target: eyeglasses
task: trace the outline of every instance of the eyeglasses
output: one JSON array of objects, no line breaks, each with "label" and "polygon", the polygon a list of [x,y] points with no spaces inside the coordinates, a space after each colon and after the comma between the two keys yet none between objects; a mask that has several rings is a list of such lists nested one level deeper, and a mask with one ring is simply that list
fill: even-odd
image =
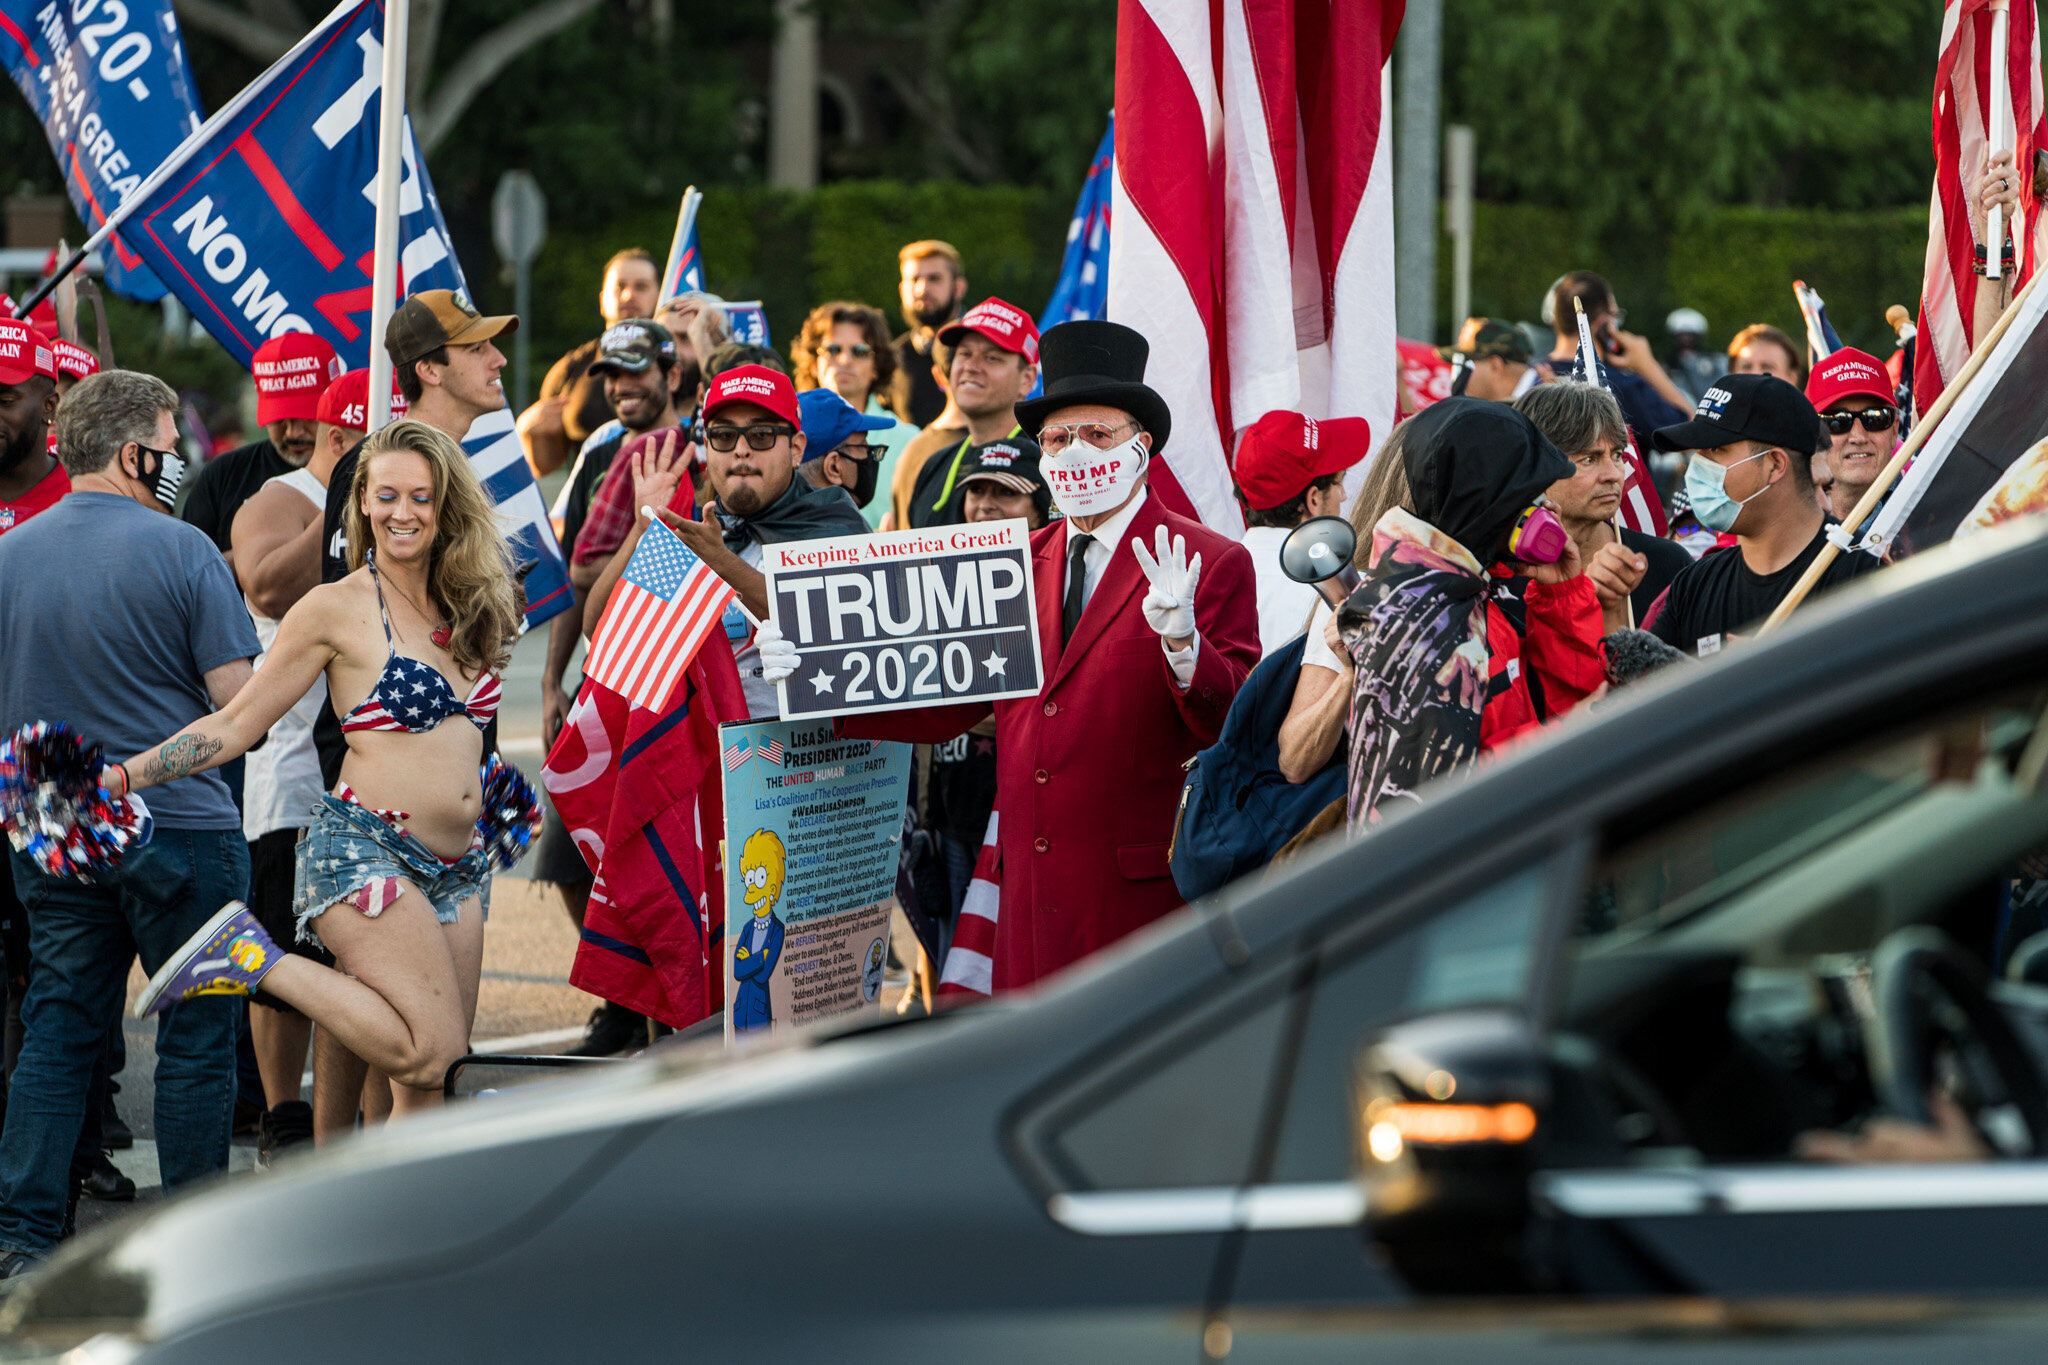
[{"label": "eyeglasses", "polygon": [[1038,437],[1038,443],[1043,453],[1054,454],[1066,449],[1076,438],[1097,449],[1108,449],[1117,444],[1120,432],[1138,428],[1136,420],[1116,425],[1092,422],[1042,427]]},{"label": "eyeglasses", "polygon": [[707,425],[704,433],[706,442],[712,449],[722,453],[734,450],[743,435],[750,449],[758,452],[772,449],[780,439],[795,435],[797,429],[787,424],[767,424],[763,423],[742,428],[729,425]]},{"label": "eyeglasses", "polygon": [[875,457],[882,448],[870,443],[848,441],[835,448],[832,453],[856,460],[867,460]]},{"label": "eyeglasses", "polygon": [[854,360],[870,358],[875,351],[867,343],[854,343],[847,345],[836,343],[827,343],[819,348],[821,354],[835,358],[843,354],[849,354]]},{"label": "eyeglasses", "polygon": [[1899,409],[1890,405],[1877,405],[1860,411],[1823,414],[1823,420],[1832,436],[1840,436],[1849,433],[1854,423],[1860,422],[1865,430],[1873,433],[1888,430],[1896,424]]}]

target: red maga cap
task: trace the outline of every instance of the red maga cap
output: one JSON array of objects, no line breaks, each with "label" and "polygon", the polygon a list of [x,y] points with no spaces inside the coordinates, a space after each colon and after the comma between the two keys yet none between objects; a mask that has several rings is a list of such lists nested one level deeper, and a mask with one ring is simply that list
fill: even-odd
[{"label": "red maga cap", "polygon": [[1371,431],[1365,418],[1312,419],[1293,411],[1277,410],[1267,413],[1245,431],[1236,454],[1235,477],[1249,507],[1262,511],[1277,507],[1304,492],[1315,479],[1347,470],[1368,455]]},{"label": "red maga cap", "polygon": [[1896,403],[1896,390],[1886,367],[1872,355],[1852,348],[1842,348],[1814,363],[1806,388],[1806,396],[1818,412],[1845,398],[1857,396],[1869,396],[1889,405]]},{"label": "red maga cap", "polygon": [[[370,423],[367,398],[368,369],[356,369],[345,373],[328,385],[319,398],[316,413],[317,422],[356,432],[366,432]],[[394,378],[390,417],[395,421],[406,414],[409,405],[397,388]]]},{"label": "red maga cap", "polygon": [[51,344],[57,376],[68,375],[75,378],[83,378],[98,372],[100,365],[95,354],[84,347],[60,338]]},{"label": "red maga cap", "polygon": [[0,317],[0,383],[21,384],[38,374],[54,380],[56,374],[54,357],[49,341],[26,321]]},{"label": "red maga cap", "polygon": [[962,318],[941,330],[937,337],[944,345],[955,346],[966,332],[976,332],[1004,350],[1022,356],[1026,363],[1036,365],[1039,360],[1039,330],[1029,314],[999,298],[991,297],[968,310]]},{"label": "red maga cap", "polygon": [[253,355],[251,370],[258,392],[257,421],[260,426],[286,420],[317,420],[319,398],[330,383],[341,375],[343,367],[330,343],[311,333],[286,332],[264,343]]},{"label": "red maga cap", "polygon": [[797,427],[801,428],[801,414],[795,390],[789,377],[773,369],[758,365],[744,365],[725,371],[713,381],[702,409],[702,416],[707,420],[722,408],[738,403],[754,404]]}]

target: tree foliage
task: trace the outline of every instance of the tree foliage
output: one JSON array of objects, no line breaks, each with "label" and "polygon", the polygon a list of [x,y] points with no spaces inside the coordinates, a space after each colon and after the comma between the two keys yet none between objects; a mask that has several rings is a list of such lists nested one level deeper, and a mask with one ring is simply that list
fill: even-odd
[{"label": "tree foliage", "polygon": [[1924,202],[1932,174],[1930,99],[1942,1],[1800,0],[1452,0],[1445,13],[1445,116],[1477,129],[1481,198],[1573,208],[1593,223],[1634,229],[1697,216],[1710,206],[1736,204],[1856,209]]}]

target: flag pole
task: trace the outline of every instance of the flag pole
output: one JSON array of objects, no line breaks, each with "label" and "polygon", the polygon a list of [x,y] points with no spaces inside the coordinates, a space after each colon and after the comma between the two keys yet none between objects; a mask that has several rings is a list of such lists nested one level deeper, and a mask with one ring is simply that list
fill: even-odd
[{"label": "flag pole", "polygon": [[119,228],[134,209],[144,203],[222,125],[239,114],[266,86],[273,74],[293,61],[340,17],[354,8],[358,0],[341,0],[334,10],[217,112],[189,134],[135,189],[127,193],[102,224],[15,308],[14,318],[25,318]]},{"label": "flag pole", "polygon": [[[1585,359],[1588,381],[1601,388],[1598,378],[1598,360],[1582,300],[1575,294],[1573,298],[1581,354]],[[1624,527],[1621,505],[1617,504],[1612,523],[1617,545],[1622,544],[1622,531]],[[1635,619],[1632,598],[1625,597],[1623,603],[1626,610],[1627,629],[1635,629]],[[1623,497],[1627,494],[1627,480],[1624,476]]]},{"label": "flag pole", "polygon": [[367,376],[370,430],[380,429],[391,421],[392,361],[383,341],[398,292],[400,196],[405,109],[409,0],[385,0],[380,107],[378,168],[376,181],[373,290],[369,337]]},{"label": "flag pole", "polygon": [[[1991,52],[1992,99],[1990,113],[1990,147],[1993,152],[2011,149],[2012,137],[2006,123],[2011,103],[2010,70],[2008,58],[2009,0],[1988,0],[1992,15]],[[2003,250],[2004,218],[2002,206],[1995,204],[1987,210],[1985,237],[1985,279],[2000,280]],[[2013,172],[2017,181],[2021,169],[2015,166]]]},{"label": "flag pole", "polygon": [[[1912,431],[1842,524],[1842,541],[1852,540],[1928,437],[1972,381],[2019,313],[2018,305],[2035,287],[2042,273],[2037,271],[2026,283],[1973,351],[1965,366],[1941,394],[1929,411],[1914,424]],[[1822,548],[1811,565],[1756,632],[1759,638],[1771,633],[1807,597],[1842,549],[1832,538]]]}]

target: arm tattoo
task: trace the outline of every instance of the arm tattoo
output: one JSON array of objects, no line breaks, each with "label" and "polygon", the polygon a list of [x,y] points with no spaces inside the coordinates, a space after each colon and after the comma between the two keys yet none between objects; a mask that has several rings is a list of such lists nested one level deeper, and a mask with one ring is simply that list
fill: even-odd
[{"label": "arm tattoo", "polygon": [[165,743],[148,763],[147,781],[150,785],[182,778],[202,769],[224,748],[223,741],[201,735],[188,735]]}]

